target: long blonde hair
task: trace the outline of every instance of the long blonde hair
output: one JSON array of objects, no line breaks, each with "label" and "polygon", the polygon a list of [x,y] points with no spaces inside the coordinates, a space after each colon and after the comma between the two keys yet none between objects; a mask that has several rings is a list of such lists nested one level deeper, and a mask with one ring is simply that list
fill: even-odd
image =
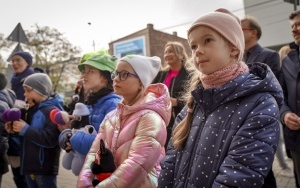
[{"label": "long blonde hair", "polygon": [[179,149],[183,148],[187,138],[190,131],[192,120],[193,112],[195,104],[194,103],[194,99],[191,94],[191,90],[192,91],[200,84],[199,71],[193,65],[192,67],[193,63],[192,59],[191,59],[187,61],[187,66],[186,66],[190,74],[191,78],[185,90],[186,90],[185,94],[183,96],[183,100],[185,100],[187,104],[188,110],[188,112],[184,119],[177,125],[172,134],[173,138],[172,137],[174,148]]}]

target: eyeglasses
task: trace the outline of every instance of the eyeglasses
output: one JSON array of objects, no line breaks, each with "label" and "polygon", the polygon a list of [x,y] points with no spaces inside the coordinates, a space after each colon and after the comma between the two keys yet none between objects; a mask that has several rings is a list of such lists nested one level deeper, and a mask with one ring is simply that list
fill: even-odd
[{"label": "eyeglasses", "polygon": [[250,31],[255,29],[247,28],[242,28],[243,31],[251,30]]},{"label": "eyeglasses", "polygon": [[300,24],[300,22],[296,22],[292,25],[291,26],[292,29],[296,28],[298,31]]},{"label": "eyeglasses", "polygon": [[94,73],[97,71],[95,70],[89,69],[85,69],[81,71],[81,75],[85,74],[89,75]]},{"label": "eyeglasses", "polygon": [[128,75],[134,76],[134,77],[138,78],[140,77],[136,74],[131,73],[127,71],[124,70],[119,72],[117,71],[115,71],[111,73],[111,77],[113,81],[117,76],[118,76],[121,81],[125,81],[127,79]]}]

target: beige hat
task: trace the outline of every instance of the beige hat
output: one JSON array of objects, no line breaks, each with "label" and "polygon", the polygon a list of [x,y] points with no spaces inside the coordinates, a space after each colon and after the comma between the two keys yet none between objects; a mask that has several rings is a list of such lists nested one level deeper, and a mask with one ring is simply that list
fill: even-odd
[{"label": "beige hat", "polygon": [[242,58],[245,46],[244,37],[239,18],[232,13],[228,10],[223,8],[219,8],[213,12],[200,16],[191,26],[188,31],[188,36],[193,29],[201,25],[209,27],[216,31],[220,34],[226,39],[240,51],[238,59],[238,61],[242,60]]}]

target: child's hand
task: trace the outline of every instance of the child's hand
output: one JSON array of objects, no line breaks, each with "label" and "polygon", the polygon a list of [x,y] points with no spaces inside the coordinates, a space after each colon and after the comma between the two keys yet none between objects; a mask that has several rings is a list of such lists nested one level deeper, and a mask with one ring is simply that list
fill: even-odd
[{"label": "child's hand", "polygon": [[10,122],[6,122],[5,125],[5,130],[10,134],[14,134],[15,132],[13,130],[12,123]]},{"label": "child's hand", "polygon": [[72,131],[70,129],[66,129],[62,131],[59,137],[59,144],[61,148],[62,149],[67,151],[65,152],[70,152],[68,151],[72,150],[71,143],[70,144],[70,139],[72,136]]},{"label": "child's hand", "polygon": [[72,150],[72,147],[70,142],[66,142],[66,145],[65,150],[68,151]]},{"label": "child's hand", "polygon": [[26,122],[22,120],[18,120],[20,121],[13,121],[13,124],[12,128],[13,126],[13,131],[18,133],[22,131],[23,128],[26,124]]},{"label": "child's hand", "polygon": [[66,125],[59,125],[58,123],[57,127],[59,130],[61,132],[66,129],[70,129],[70,126]]}]

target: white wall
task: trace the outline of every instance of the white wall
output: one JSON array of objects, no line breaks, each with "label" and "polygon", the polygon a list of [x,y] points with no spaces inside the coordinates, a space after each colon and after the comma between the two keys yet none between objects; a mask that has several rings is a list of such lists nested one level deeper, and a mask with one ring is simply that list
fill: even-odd
[{"label": "white wall", "polygon": [[[290,26],[289,21],[289,14],[294,11],[294,5],[290,3],[287,3],[282,0],[244,0],[245,15],[250,15],[256,17],[262,28],[262,36],[259,42],[262,46],[267,47],[272,47],[289,43],[293,41],[291,34]],[[298,5],[297,9],[300,9]]]}]

